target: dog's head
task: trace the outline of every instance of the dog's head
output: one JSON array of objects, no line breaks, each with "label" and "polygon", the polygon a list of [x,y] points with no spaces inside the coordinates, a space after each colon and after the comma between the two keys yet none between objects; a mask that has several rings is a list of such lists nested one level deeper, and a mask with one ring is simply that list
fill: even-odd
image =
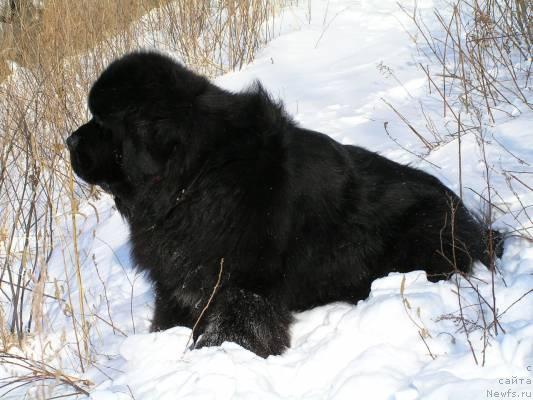
[{"label": "dog's head", "polygon": [[171,59],[157,53],[133,53],[113,62],[101,75],[92,87],[89,96],[89,107],[93,118],[70,135],[66,142],[70,153],[73,170],[81,178],[91,184],[99,185],[106,190],[116,185],[126,184],[134,188],[154,180],[164,172],[172,154],[178,149],[182,151],[190,139],[188,136],[193,104],[198,95],[204,91],[208,83],[206,79],[193,73]]}]

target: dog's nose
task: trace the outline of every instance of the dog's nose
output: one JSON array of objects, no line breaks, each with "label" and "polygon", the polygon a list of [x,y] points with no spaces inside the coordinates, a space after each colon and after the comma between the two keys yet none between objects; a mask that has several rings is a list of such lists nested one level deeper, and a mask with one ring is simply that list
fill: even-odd
[{"label": "dog's nose", "polygon": [[77,145],[79,142],[80,138],[79,136],[71,135],[66,139],[66,143],[67,147],[71,150],[74,150]]}]

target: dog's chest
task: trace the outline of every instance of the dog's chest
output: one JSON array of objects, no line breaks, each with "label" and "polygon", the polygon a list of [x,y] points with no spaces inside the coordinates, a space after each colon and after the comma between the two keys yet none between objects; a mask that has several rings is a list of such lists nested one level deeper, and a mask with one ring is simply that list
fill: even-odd
[{"label": "dog's chest", "polygon": [[[211,290],[216,280],[216,272],[213,268],[214,261],[209,258],[207,252],[203,253],[203,258],[194,249],[194,244],[192,238],[188,238],[178,230],[175,223],[170,230],[162,226],[156,226],[146,230],[140,235],[132,235],[132,255],[138,268],[148,273],[151,279],[159,284],[167,287],[180,302],[190,307],[194,307],[203,298],[204,292]],[[136,231],[136,226],[132,224],[132,232]]]}]

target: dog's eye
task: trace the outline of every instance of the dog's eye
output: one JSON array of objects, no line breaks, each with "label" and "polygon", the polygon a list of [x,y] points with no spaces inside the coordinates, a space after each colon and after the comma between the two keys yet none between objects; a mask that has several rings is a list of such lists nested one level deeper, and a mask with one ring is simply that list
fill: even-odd
[{"label": "dog's eye", "polygon": [[121,164],[122,160],[122,154],[116,150],[113,153],[115,161],[117,164]]}]

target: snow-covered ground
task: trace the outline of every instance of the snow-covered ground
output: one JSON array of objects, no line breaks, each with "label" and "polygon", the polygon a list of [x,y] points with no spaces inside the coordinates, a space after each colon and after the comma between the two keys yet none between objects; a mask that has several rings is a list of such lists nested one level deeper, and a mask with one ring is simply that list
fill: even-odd
[{"label": "snow-covered ground", "polygon": [[[191,331],[180,326],[160,333],[148,333],[153,297],[150,284],[134,270],[129,257],[128,229],[107,195],[94,204],[84,204],[78,217],[80,263],[87,337],[87,350],[72,324],[80,324],[79,288],[72,245],[56,248],[49,263],[47,292],[65,299],[64,304],[48,298],[42,334],[35,338],[32,350],[67,373],[79,371],[78,340],[83,354],[91,354],[92,361],[82,378],[92,382],[90,395],[93,400],[158,399],[366,399],[408,400],[425,399],[483,399],[497,397],[532,398],[533,386],[533,293],[520,298],[533,288],[533,243],[517,236],[505,240],[505,252],[498,264],[501,274],[495,278],[496,307],[500,316],[499,335],[494,336],[494,328],[482,329],[492,322],[492,314],[485,304],[480,307],[481,298],[492,300],[491,273],[479,264],[472,281],[479,289],[479,296],[463,279],[458,282],[467,334],[461,321],[456,279],[430,284],[423,273],[393,274],[375,281],[369,298],[355,305],[336,303],[297,314],[292,331],[292,347],[284,354],[263,359],[232,343],[192,351],[186,350]],[[441,108],[427,93],[425,74],[416,67],[417,50],[404,31],[410,22],[393,0],[315,0],[286,8],[278,20],[279,35],[258,54],[255,61],[242,70],[219,77],[215,83],[234,91],[247,87],[257,78],[274,96],[284,101],[287,110],[302,126],[327,133],[340,142],[365,146],[399,162],[408,162],[435,175],[454,190],[459,191],[457,144],[453,139],[441,144],[423,160],[412,153],[423,154],[422,144],[386,103],[390,103],[423,133],[425,124],[419,103],[444,127]],[[492,171],[491,182],[499,194],[495,228],[507,230],[531,228],[532,208],[523,211],[517,195],[525,206],[533,204],[532,166],[526,162],[533,161],[533,112],[519,109],[513,117],[500,117],[488,131],[496,139],[487,144],[487,154]],[[485,169],[475,136],[464,135],[462,146],[462,177],[465,200],[471,209],[481,212],[484,204],[476,194],[486,192]],[[510,186],[499,170],[518,171],[525,185]],[[426,0],[418,4],[419,10],[431,16],[435,3]],[[49,387],[47,396],[70,393],[71,389]],[[66,237],[72,237],[70,217],[66,216],[62,229]],[[5,398],[21,399],[23,391],[12,391]],[[0,369],[0,378],[13,373],[7,366]],[[410,152],[401,148],[386,133],[385,124],[390,135]]]}]

